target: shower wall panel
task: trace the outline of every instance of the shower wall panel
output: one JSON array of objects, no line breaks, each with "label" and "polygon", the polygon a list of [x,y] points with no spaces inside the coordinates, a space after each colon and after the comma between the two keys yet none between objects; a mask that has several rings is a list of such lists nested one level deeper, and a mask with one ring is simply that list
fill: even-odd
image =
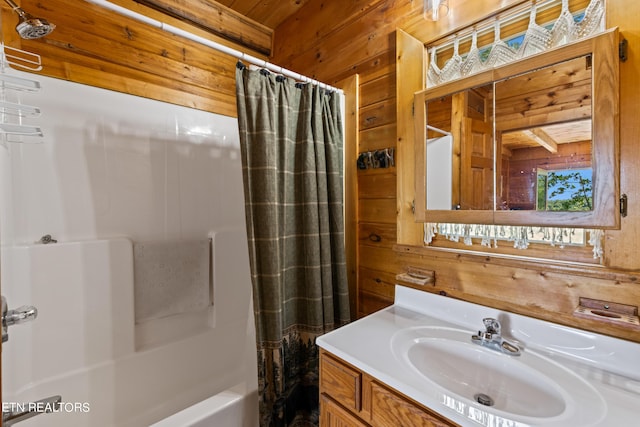
[{"label": "shower wall panel", "polygon": [[[39,77],[43,88],[37,93],[20,93],[21,102],[41,107],[42,116],[23,120],[40,125],[45,135],[40,144],[5,144],[2,154],[11,168],[10,174],[3,173],[3,189],[11,201],[10,206],[2,203],[3,243],[31,243],[47,233],[60,241],[126,236],[135,241],[174,239],[198,239],[217,229],[244,228],[242,182],[237,125],[236,119],[138,97],[45,77]],[[34,75],[22,74],[30,79]]]}]

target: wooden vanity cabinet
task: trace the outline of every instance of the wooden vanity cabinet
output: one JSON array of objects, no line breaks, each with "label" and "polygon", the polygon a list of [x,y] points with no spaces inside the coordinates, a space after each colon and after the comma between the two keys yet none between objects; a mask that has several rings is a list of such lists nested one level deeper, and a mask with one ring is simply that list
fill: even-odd
[{"label": "wooden vanity cabinet", "polygon": [[458,425],[418,404],[396,391],[333,355],[321,349],[320,366],[320,427],[396,427],[400,426],[425,427],[452,427]]}]

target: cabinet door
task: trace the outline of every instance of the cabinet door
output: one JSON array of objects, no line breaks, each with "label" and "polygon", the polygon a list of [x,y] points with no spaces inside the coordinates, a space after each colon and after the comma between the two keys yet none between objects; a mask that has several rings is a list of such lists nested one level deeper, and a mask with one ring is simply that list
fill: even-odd
[{"label": "cabinet door", "polygon": [[461,177],[462,182],[460,207],[465,210],[493,210],[494,190],[494,184],[493,180],[494,166],[493,139],[492,135],[493,129],[491,123],[465,117],[462,122],[462,139],[461,156],[462,160]]},{"label": "cabinet door", "polygon": [[374,382],[372,388],[371,425],[378,427],[397,427],[401,426],[424,427],[452,427],[457,425],[446,420],[416,405],[397,394]]},{"label": "cabinet door", "polygon": [[321,395],[320,408],[320,427],[367,427],[367,425],[335,403],[330,398],[323,394]]}]

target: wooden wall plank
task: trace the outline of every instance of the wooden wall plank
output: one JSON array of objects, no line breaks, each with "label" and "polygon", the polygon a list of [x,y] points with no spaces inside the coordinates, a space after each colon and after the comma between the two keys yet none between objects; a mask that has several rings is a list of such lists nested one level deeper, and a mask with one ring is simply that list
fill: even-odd
[{"label": "wooden wall plank", "polygon": [[[393,74],[395,76],[396,67],[395,62],[392,57],[392,61],[383,63],[385,65],[379,64],[373,69],[368,71],[360,80],[362,85],[365,85],[375,80],[389,76]],[[396,83],[395,79],[387,79],[390,85],[394,87]],[[393,96],[393,92],[389,90],[389,97]],[[372,102],[363,102],[364,106]]]},{"label": "wooden wall plank", "polygon": [[370,105],[382,101],[395,97],[396,83],[395,69],[393,72],[387,72],[391,70],[384,68],[385,73],[381,76],[367,82],[363,82],[362,87],[361,85],[362,96],[360,100],[362,106]]},{"label": "wooden wall plank", "polygon": [[359,113],[360,113],[360,129],[363,130],[386,125],[396,122],[395,99],[387,99],[365,107],[361,106]]},{"label": "wooden wall plank", "polygon": [[375,295],[391,303],[393,302],[395,285],[396,281],[395,276],[393,273],[365,268],[363,267],[360,271],[360,277],[361,281],[360,285],[360,289],[364,292]]},{"label": "wooden wall plank", "polygon": [[395,289],[395,275],[389,272],[370,269],[361,267],[359,271],[359,304],[360,306],[359,317],[362,317],[373,312],[393,304]]},{"label": "wooden wall plank", "polygon": [[[385,51],[377,55],[369,58],[357,64],[352,64],[351,66],[341,70],[333,70],[335,73],[322,78],[322,80],[329,83],[345,77],[354,73],[358,73],[361,77],[361,81],[365,82],[374,76],[384,73],[387,68],[395,68],[395,59],[394,52],[390,51]],[[395,33],[389,36],[393,37]]]},{"label": "wooden wall plank", "polygon": [[358,231],[359,243],[362,245],[367,245],[375,247],[382,247],[391,250],[393,249],[396,243],[396,228],[395,224],[375,223],[371,223],[361,222],[359,225],[359,233]]},{"label": "wooden wall plank", "polygon": [[363,292],[358,295],[359,301],[359,306],[361,307],[361,311],[357,314],[359,318],[363,317],[392,305],[392,301],[386,298],[380,297],[379,295],[366,292]]},{"label": "wooden wall plank", "polygon": [[395,224],[396,220],[396,199],[359,199],[359,220],[365,222],[387,223],[387,224],[391,223]]},{"label": "wooden wall plank", "polygon": [[72,63],[66,63],[63,70],[64,79],[76,82],[162,101],[233,117],[237,116],[235,100],[235,96],[211,91],[198,91],[198,93],[191,93],[190,88],[186,90],[181,90],[179,85],[173,85],[166,81],[158,80],[155,84],[145,80],[151,80],[148,75],[141,75],[139,79],[118,76],[118,67],[110,66],[104,68],[108,71],[99,70]]},{"label": "wooden wall plank", "polygon": [[390,251],[383,247],[375,247],[371,245],[360,245],[360,267],[378,271],[385,271],[394,274],[400,271],[404,271],[404,269],[407,264],[407,257],[404,257],[396,252]]},{"label": "wooden wall plank", "polygon": [[71,43],[62,44],[51,42],[37,47],[38,53],[43,56],[44,70],[47,75],[63,78],[67,78],[64,73],[67,64],[80,65],[104,71],[118,69],[118,77],[141,80],[152,83],[162,81],[164,85],[173,86],[177,89],[193,93],[213,91],[228,95],[235,96],[235,75],[229,72],[235,70],[236,61],[232,58],[220,55],[210,55],[207,60],[210,64],[216,60],[216,68],[202,64],[195,64],[202,59],[193,59],[193,68],[188,68],[179,60],[175,60],[165,56],[136,49],[131,51],[131,55],[124,55],[125,59],[105,59],[98,57],[91,52],[92,48],[108,50],[116,49],[125,52],[129,50],[123,46],[115,46],[97,41],[86,45]]},{"label": "wooden wall plank", "polygon": [[358,266],[358,242],[359,238],[358,227],[358,190],[357,171],[355,160],[358,154],[358,139],[359,135],[358,128],[359,78],[357,74],[337,83],[337,87],[341,88],[344,92],[345,100],[345,108],[344,115],[345,119],[344,152],[345,163],[344,170],[345,223],[345,244],[347,271],[350,296],[350,308],[352,320],[356,318],[358,313],[357,300]]},{"label": "wooden wall plank", "polygon": [[359,152],[373,151],[390,147],[396,147],[396,134],[397,130],[396,123],[391,123],[387,125],[364,129],[360,130],[360,145]]},{"label": "wooden wall plank", "polygon": [[[358,181],[359,195],[360,199],[368,199],[377,198],[379,199],[390,198],[395,200],[396,196],[396,174],[387,171],[394,168],[387,168],[385,169],[372,170],[373,173],[366,173],[370,171],[361,171],[358,175]],[[379,171],[381,173],[375,173]]]}]

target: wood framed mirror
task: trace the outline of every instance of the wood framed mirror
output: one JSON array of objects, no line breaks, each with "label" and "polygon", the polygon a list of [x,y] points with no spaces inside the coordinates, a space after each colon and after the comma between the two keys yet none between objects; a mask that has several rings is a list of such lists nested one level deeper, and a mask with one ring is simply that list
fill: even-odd
[{"label": "wood framed mirror", "polygon": [[618,31],[613,29],[601,34],[462,79],[418,92],[414,96],[416,145],[415,150],[416,189],[415,216],[417,222],[437,222],[619,228],[619,172],[618,109],[619,88]]}]

